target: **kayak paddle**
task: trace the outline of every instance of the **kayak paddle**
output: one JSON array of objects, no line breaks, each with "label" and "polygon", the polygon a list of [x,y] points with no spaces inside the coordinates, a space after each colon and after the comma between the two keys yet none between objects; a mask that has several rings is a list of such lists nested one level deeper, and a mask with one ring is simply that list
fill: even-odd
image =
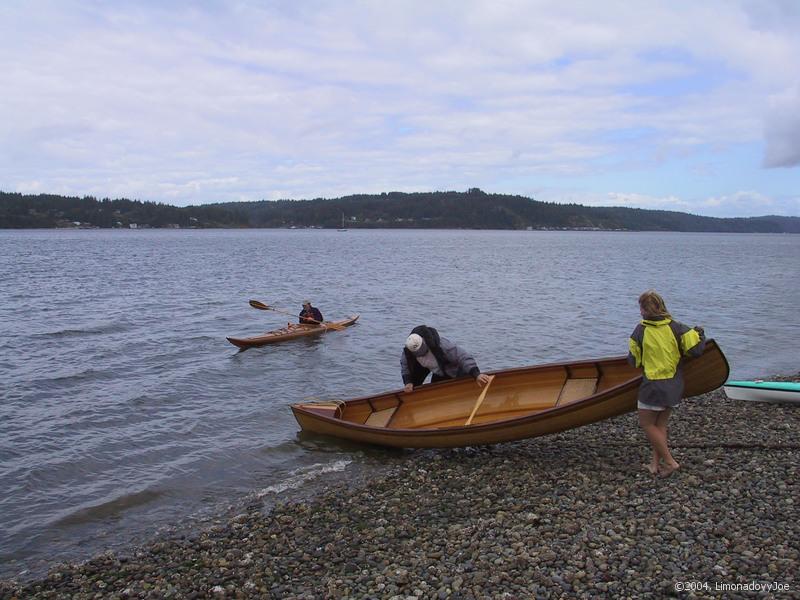
[{"label": "kayak paddle", "polygon": [[[261,310],[269,310],[290,316],[294,316],[293,314],[276,308],[265,304],[257,300],[250,300],[249,303],[251,307]],[[334,323],[329,322],[327,323],[308,318],[307,319],[324,327],[335,330],[340,330],[345,329],[345,327]]]}]

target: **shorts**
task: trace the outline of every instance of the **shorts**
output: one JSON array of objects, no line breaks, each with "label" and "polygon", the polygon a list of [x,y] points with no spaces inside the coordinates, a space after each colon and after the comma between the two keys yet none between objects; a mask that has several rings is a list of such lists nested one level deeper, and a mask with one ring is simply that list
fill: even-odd
[{"label": "shorts", "polygon": [[647,404],[643,402],[639,401],[637,403],[637,408],[641,410],[662,411],[669,407]]}]

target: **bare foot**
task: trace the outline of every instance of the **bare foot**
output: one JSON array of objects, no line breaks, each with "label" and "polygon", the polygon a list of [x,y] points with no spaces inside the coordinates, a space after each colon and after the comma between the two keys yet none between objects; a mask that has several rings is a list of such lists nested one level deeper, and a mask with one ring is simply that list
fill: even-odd
[{"label": "bare foot", "polygon": [[671,465],[664,465],[659,471],[659,476],[663,478],[668,477],[678,470],[680,466],[678,463],[675,463]]},{"label": "bare foot", "polygon": [[656,464],[651,463],[644,465],[647,470],[651,475],[656,476],[658,473],[658,465]]}]

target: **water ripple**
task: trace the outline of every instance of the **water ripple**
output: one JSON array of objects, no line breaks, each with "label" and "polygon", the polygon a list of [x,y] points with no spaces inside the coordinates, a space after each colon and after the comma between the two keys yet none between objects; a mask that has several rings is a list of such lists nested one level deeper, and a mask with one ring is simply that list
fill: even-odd
[{"label": "water ripple", "polygon": [[127,323],[113,322],[91,326],[81,329],[63,329],[58,331],[35,334],[29,336],[36,340],[40,339],[45,340],[51,338],[56,338],[76,336],[84,336],[103,335],[117,333],[123,333],[130,330],[131,326]]},{"label": "water ripple", "polygon": [[142,491],[123,495],[99,504],[78,510],[56,520],[53,526],[60,527],[73,526],[110,518],[117,518],[123,513],[131,509],[154,501],[162,496],[163,492],[151,490]]},{"label": "water ripple", "polygon": [[[800,236],[544,232],[380,231],[161,231],[0,231],[0,270],[9,275],[0,289],[0,521],[0,577],[66,558],[79,559],[167,524],[256,495],[269,498],[296,485],[313,485],[331,475],[346,476],[362,462],[389,462],[403,456],[402,451],[378,450],[300,433],[287,405],[302,398],[349,398],[400,388],[399,350],[412,327],[426,323],[471,351],[483,370],[624,353],[638,314],[636,296],[649,286],[661,290],[677,319],[704,326],[726,351],[736,378],[795,372],[800,328],[792,311],[800,302],[800,288],[791,277],[800,263]],[[344,331],[240,352],[224,339],[229,335],[253,335],[282,326],[294,317],[252,309],[246,301],[253,297],[296,314],[304,297],[311,298],[329,319],[360,313],[359,323]],[[651,256],[668,257],[669,268],[648,269]],[[31,310],[30,298],[50,298],[45,310]]]}]

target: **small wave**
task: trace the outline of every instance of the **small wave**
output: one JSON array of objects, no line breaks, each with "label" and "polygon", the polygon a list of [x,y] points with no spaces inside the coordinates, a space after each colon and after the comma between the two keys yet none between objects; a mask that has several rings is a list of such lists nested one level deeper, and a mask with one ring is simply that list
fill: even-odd
[{"label": "small wave", "polygon": [[105,370],[99,370],[90,368],[79,372],[66,375],[60,375],[39,380],[36,385],[40,387],[46,387],[51,384],[55,384],[62,385],[68,383],[74,383],[86,381],[103,380],[115,379],[119,377],[118,373],[114,370],[109,369]]},{"label": "small wave", "polygon": [[305,483],[318,477],[326,473],[343,471],[352,461],[350,460],[339,460],[332,463],[326,464],[316,464],[292,470],[289,477],[284,481],[267,487],[261,490],[256,493],[256,498],[261,498],[270,494],[278,494],[289,489],[296,489]]},{"label": "small wave", "polygon": [[189,336],[184,339],[184,344],[188,346],[193,343],[206,341],[217,342],[219,341],[220,337],[219,335],[200,334],[202,335]]},{"label": "small wave", "polygon": [[122,496],[101,504],[76,511],[56,521],[55,526],[67,526],[83,524],[112,517],[116,517],[125,511],[131,508],[149,503],[159,498],[163,493],[151,490],[144,490],[144,491],[128,494]]},{"label": "small wave", "polygon": [[83,336],[100,335],[112,333],[120,333],[131,329],[128,324],[116,323],[107,323],[81,329],[65,329],[57,331],[31,335],[31,337],[38,338],[55,338]]}]

